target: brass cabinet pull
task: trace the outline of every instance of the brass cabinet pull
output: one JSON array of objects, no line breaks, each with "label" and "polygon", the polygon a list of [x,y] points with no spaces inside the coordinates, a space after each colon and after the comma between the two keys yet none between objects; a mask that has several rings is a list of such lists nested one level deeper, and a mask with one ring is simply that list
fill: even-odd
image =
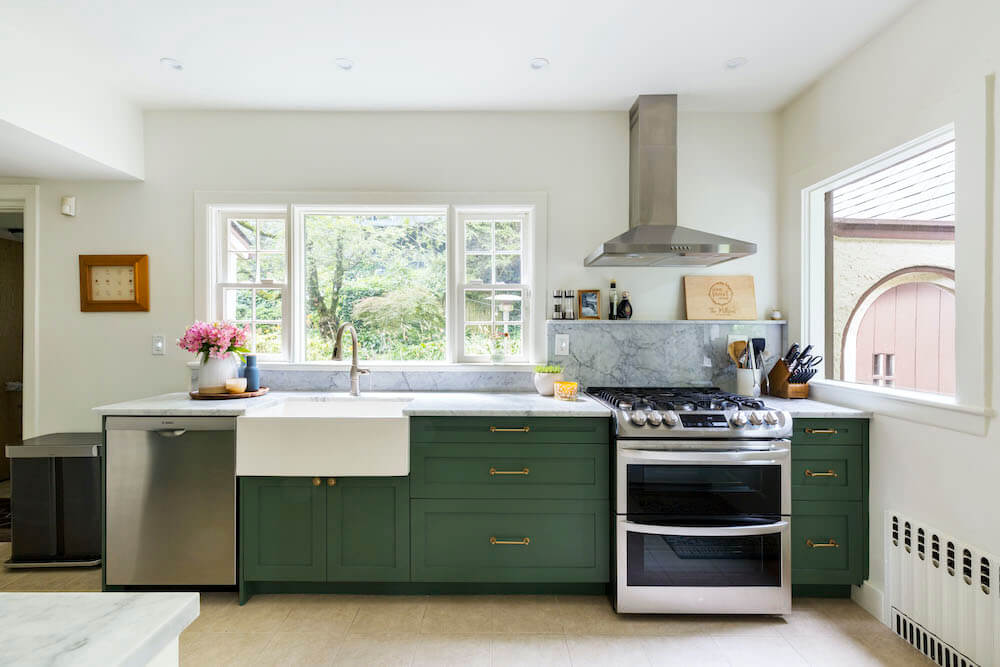
[{"label": "brass cabinet pull", "polygon": [[521,470],[513,471],[499,471],[494,467],[490,467],[489,472],[490,476],[501,475],[521,475],[526,476],[530,474],[530,469],[526,467]]},{"label": "brass cabinet pull", "polygon": [[529,537],[525,537],[521,540],[498,540],[495,536],[491,536],[489,540],[491,545],[527,545],[531,542]]},{"label": "brass cabinet pull", "polygon": [[825,472],[814,472],[806,468],[804,475],[808,477],[839,477],[838,473],[831,469]]},{"label": "brass cabinet pull", "polygon": [[327,482],[328,486],[335,486],[337,482],[336,478],[328,478]]},{"label": "brass cabinet pull", "polygon": [[494,426],[490,426],[490,432],[522,432],[526,433],[530,431],[530,426],[525,426],[514,428],[503,428]]},{"label": "brass cabinet pull", "polygon": [[315,476],[312,480],[313,487],[314,486],[320,486],[321,482],[320,478]]},{"label": "brass cabinet pull", "polygon": [[819,429],[805,428],[805,432],[809,434],[837,434],[838,430],[834,428],[825,428]]},{"label": "brass cabinet pull", "polygon": [[837,543],[834,539],[830,538],[827,543],[816,543],[809,539],[806,540],[806,545],[811,548],[839,548],[841,545]]}]

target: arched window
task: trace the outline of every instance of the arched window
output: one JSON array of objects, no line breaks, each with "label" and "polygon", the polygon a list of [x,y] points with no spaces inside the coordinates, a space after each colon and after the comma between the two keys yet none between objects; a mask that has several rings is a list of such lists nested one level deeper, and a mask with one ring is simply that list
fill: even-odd
[{"label": "arched window", "polygon": [[955,394],[955,287],[953,270],[935,266],[914,266],[895,271],[881,279],[860,298],[849,318],[842,337],[841,376],[846,381],[945,394]]}]

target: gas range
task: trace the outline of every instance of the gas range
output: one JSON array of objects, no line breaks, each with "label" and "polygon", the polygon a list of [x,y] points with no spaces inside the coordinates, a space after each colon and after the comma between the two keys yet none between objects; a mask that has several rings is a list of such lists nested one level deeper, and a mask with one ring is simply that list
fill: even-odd
[{"label": "gas range", "polygon": [[715,387],[589,387],[586,393],[613,409],[616,420],[618,438],[672,439],[676,438],[701,439],[767,439],[788,437],[791,433],[792,423],[790,413],[770,408],[760,399],[731,394]]}]

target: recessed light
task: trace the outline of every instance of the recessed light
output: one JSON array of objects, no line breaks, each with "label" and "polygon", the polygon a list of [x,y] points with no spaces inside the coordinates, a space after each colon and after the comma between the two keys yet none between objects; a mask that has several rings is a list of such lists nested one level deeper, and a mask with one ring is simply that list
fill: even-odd
[{"label": "recessed light", "polygon": [[350,71],[353,67],[353,61],[348,58],[340,57],[335,59],[335,63],[337,67],[345,71]]},{"label": "recessed light", "polygon": [[177,59],[166,57],[162,57],[159,61],[161,65],[170,69],[177,71],[182,71],[184,68],[182,64]]},{"label": "recessed light", "polygon": [[535,57],[530,60],[530,67],[535,70],[540,70],[545,68],[550,64],[548,59],[543,57]]},{"label": "recessed light", "polygon": [[745,57],[735,57],[724,61],[725,68],[731,70],[739,68],[747,64],[749,60]]}]

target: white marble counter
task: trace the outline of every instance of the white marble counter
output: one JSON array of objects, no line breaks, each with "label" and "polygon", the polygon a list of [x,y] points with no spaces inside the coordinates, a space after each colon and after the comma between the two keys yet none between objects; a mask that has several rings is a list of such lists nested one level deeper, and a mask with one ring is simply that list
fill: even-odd
[{"label": "white marble counter", "polygon": [[[514,416],[529,417],[562,416],[607,417],[611,411],[592,399],[582,396],[575,402],[561,401],[531,393],[448,392],[364,392],[362,396],[368,395],[389,398],[401,397],[411,399],[411,403],[404,409],[404,414],[412,416]],[[242,416],[255,410],[276,405],[290,397],[302,398],[314,397],[319,399],[333,397],[350,398],[347,393],[291,392],[273,392],[258,398],[225,400],[193,400],[185,393],[179,392],[96,407],[95,411],[101,415],[130,416]]]},{"label": "white marble counter", "polygon": [[769,396],[762,396],[761,398],[767,406],[777,409],[786,410],[791,414],[793,419],[798,418],[870,418],[872,413],[856,409],[839,406],[809,399],[786,399]]},{"label": "white marble counter", "polygon": [[199,597],[197,593],[110,593],[0,593],[0,665],[141,666],[157,658],[157,664],[177,664],[176,650],[179,635],[199,615]]}]

